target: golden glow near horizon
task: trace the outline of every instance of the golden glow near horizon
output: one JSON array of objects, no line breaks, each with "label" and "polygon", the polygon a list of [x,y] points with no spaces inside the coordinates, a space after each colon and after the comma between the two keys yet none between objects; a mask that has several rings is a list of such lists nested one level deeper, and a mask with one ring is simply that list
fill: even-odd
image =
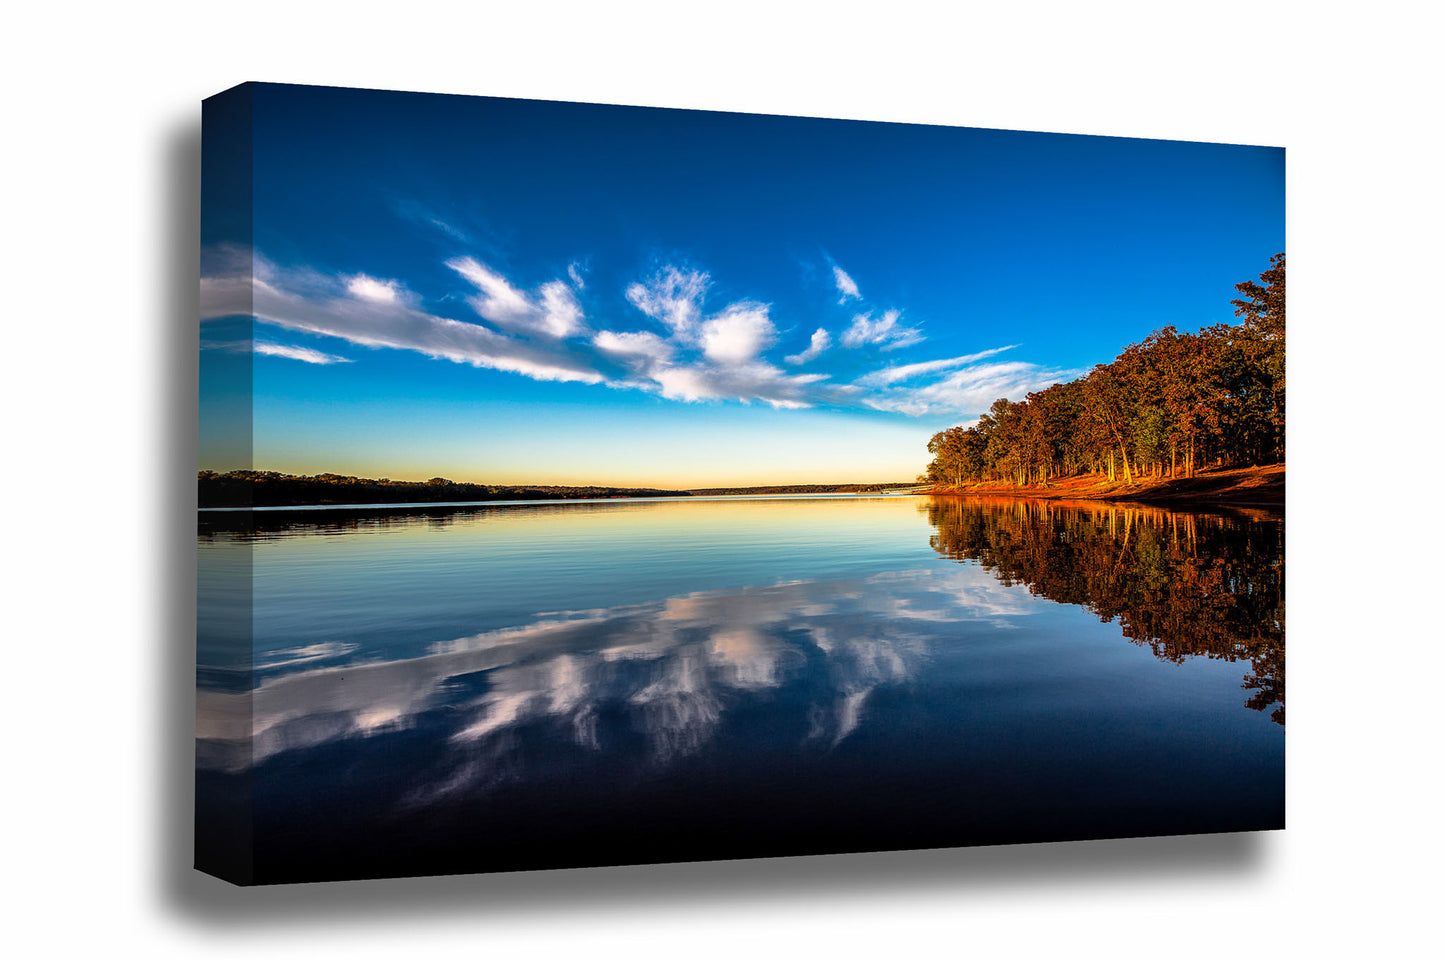
[{"label": "golden glow near horizon", "polygon": [[253,464],[201,463],[204,470],[258,469],[298,475],[330,474],[418,481],[440,476],[453,481],[500,485],[610,486],[679,489],[807,484],[887,483],[913,481],[930,458],[925,445],[937,425],[794,412],[788,418],[760,417],[755,422],[699,423],[694,430],[676,420],[632,423],[589,431],[586,423],[569,424],[564,430],[540,424],[533,430],[487,424],[469,430],[459,439],[438,436],[424,424],[378,424],[365,432],[327,439],[293,423],[285,432],[256,429]]},{"label": "golden glow near horizon", "polygon": [[786,471],[741,474],[661,477],[652,473],[624,475],[582,472],[575,474],[552,474],[539,471],[530,474],[472,475],[462,470],[435,469],[403,470],[361,465],[355,468],[313,467],[260,463],[250,467],[215,467],[202,464],[200,469],[223,473],[233,470],[253,470],[300,476],[314,476],[324,474],[420,483],[438,477],[459,483],[507,487],[595,487],[679,490],[818,485],[884,484],[914,482],[922,467],[889,472],[885,469],[861,469],[844,472],[798,474]]}]

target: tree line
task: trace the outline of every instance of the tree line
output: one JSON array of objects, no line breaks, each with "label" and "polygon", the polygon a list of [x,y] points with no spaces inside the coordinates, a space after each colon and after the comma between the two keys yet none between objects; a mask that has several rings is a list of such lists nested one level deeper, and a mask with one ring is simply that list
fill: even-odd
[{"label": "tree line", "polygon": [[248,507],[347,504],[482,502],[506,500],[598,499],[602,498],[690,496],[688,491],[594,486],[496,485],[456,482],[438,476],[423,482],[365,478],[328,473],[311,476],[290,475],[273,471],[238,470],[223,473],[206,470],[198,472],[198,507]]},{"label": "tree line", "polygon": [[1241,297],[1232,301],[1239,325],[1216,324],[1189,335],[1167,325],[1139,343],[1130,345],[1111,363],[1097,365],[1087,376],[1032,393],[1019,403],[1000,398],[972,427],[955,426],[934,435],[927,446],[933,457],[920,481],[947,488],[986,481],[1005,481],[1017,486],[1044,485],[1055,479],[1089,474],[1133,485],[1140,477],[1192,477],[1207,464],[1238,466],[1283,463],[1285,438],[1285,253],[1279,253],[1258,279],[1235,285]]}]

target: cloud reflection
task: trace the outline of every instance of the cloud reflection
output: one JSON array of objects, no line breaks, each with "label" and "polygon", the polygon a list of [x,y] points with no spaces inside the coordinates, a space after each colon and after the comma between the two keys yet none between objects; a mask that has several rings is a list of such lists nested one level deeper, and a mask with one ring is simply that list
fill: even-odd
[{"label": "cloud reflection", "polygon": [[[293,671],[264,679],[251,693],[249,738],[245,726],[247,693],[205,688],[198,690],[198,753],[207,768],[238,771],[290,752],[416,726],[440,724],[449,766],[411,794],[411,802],[425,804],[459,791],[476,791],[520,774],[516,737],[528,731],[565,739],[585,751],[623,750],[641,755],[647,765],[666,764],[694,753],[716,736],[729,713],[784,690],[799,705],[799,740],[836,746],[867,722],[869,695],[880,686],[910,682],[923,668],[942,622],[960,625],[952,635],[966,642],[970,625],[997,625],[1030,612],[1030,598],[972,567],[892,572],[856,580],[795,582],[733,591],[685,594],[650,603],[543,615],[536,623],[438,643],[424,656],[389,661],[312,665],[310,655],[340,655],[343,650],[298,650],[286,659]],[[642,736],[642,750],[627,739]]]}]

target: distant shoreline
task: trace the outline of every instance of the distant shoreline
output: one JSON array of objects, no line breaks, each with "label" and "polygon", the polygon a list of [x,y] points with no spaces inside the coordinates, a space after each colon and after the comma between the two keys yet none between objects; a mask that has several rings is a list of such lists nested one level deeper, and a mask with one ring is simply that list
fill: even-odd
[{"label": "distant shoreline", "polygon": [[534,485],[497,485],[453,482],[442,477],[420,482],[365,478],[327,474],[303,476],[266,471],[234,471],[222,474],[202,470],[198,475],[198,507],[202,509],[224,509],[409,505],[437,506],[497,502],[680,498],[699,496],[855,493],[876,493],[917,487],[916,482],[770,485],[750,487],[717,487],[674,490],[638,487]]},{"label": "distant shoreline", "polygon": [[300,476],[269,472],[237,471],[227,474],[201,473],[198,477],[198,507],[202,509],[250,509],[376,507],[441,507],[504,503],[686,498],[690,497],[869,494],[909,491],[930,496],[1113,501],[1185,506],[1224,505],[1283,509],[1285,501],[1285,466],[1200,470],[1194,478],[1144,478],[1132,484],[1105,481],[1091,475],[1060,479],[1045,486],[1016,486],[998,481],[954,487],[920,485],[916,482],[770,485],[747,487],[707,487],[674,490],[607,486],[493,485],[454,482],[438,478],[425,482],[347,477],[336,475]]}]

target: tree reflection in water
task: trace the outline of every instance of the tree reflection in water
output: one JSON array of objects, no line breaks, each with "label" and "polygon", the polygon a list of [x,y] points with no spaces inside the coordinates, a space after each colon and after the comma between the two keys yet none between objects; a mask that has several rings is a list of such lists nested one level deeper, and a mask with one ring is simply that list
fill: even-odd
[{"label": "tree reflection in water", "polygon": [[1124,636],[1169,662],[1199,656],[1253,664],[1242,685],[1249,692],[1247,707],[1268,713],[1281,726],[1285,721],[1285,676],[1284,521],[1278,514],[1244,510],[1228,516],[1175,511],[1139,505],[1005,499],[935,497],[922,500],[919,506],[935,529],[929,543],[945,558],[979,563],[1006,584],[1024,583],[1032,593],[1055,601],[1084,606],[1106,622],[1119,621]]}]

